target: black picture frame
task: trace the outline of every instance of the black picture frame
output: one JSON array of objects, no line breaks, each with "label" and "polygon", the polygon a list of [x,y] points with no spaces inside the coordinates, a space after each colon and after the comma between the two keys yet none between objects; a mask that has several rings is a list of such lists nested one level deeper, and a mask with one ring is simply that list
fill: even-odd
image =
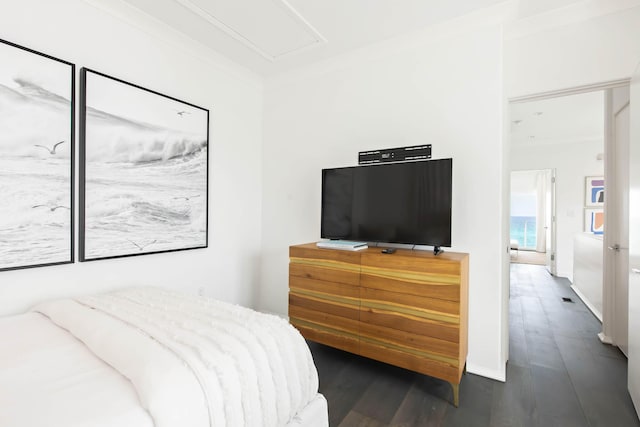
[{"label": "black picture frame", "polygon": [[81,68],[80,73],[80,169],[79,192],[80,211],[79,230],[79,257],[81,262],[204,248],[208,248],[209,114],[209,110],[158,92],[88,68]]},{"label": "black picture frame", "polygon": [[74,262],[75,247],[74,243],[75,215],[74,191],[75,173],[75,64],[0,38],[0,111],[0,196],[2,200],[0,207],[0,271],[69,264]]}]

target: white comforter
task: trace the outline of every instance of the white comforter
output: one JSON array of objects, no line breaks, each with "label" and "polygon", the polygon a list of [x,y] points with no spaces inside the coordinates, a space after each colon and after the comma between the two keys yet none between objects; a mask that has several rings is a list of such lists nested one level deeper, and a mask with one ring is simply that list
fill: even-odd
[{"label": "white comforter", "polygon": [[301,335],[283,319],[215,300],[189,296],[152,288],[121,291],[110,294],[44,303],[35,309],[72,334],[90,348],[92,352],[131,381],[137,392],[142,405],[149,413],[157,427],[191,426],[284,426],[291,422],[296,414],[317,396],[318,377],[310,352]]}]

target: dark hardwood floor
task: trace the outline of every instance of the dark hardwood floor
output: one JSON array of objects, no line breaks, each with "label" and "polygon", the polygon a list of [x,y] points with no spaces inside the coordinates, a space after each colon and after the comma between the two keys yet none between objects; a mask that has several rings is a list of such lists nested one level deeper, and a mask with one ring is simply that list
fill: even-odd
[{"label": "dark hardwood floor", "polygon": [[[320,391],[328,399],[330,427],[426,426],[559,427],[615,427],[640,426],[626,387],[627,362],[619,349],[601,343],[596,335],[600,330],[600,324],[570,288],[568,280],[551,277],[542,266],[519,264],[511,266],[510,333],[510,358],[507,368],[507,382],[503,383],[468,373],[464,375],[460,388],[460,408],[453,408],[451,387],[446,382],[309,342],[319,373]],[[563,302],[562,297],[571,298],[573,302]]]}]

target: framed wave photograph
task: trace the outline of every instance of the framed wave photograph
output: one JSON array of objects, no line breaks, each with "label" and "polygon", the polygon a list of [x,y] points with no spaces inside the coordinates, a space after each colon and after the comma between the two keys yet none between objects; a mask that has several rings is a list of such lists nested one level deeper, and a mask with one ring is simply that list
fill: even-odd
[{"label": "framed wave photograph", "polygon": [[82,68],[80,74],[81,81],[80,172],[80,260],[86,261],[208,247],[208,158],[209,110],[194,105],[89,69]]},{"label": "framed wave photograph", "polygon": [[0,39],[0,154],[0,271],[5,270],[70,263],[74,262],[74,205],[73,201],[74,163],[74,117],[75,65],[55,57]]}]

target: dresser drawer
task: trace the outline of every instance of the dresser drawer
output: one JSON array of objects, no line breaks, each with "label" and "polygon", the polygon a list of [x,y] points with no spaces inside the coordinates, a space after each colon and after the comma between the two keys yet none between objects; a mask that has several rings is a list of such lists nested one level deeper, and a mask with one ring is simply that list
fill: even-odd
[{"label": "dresser drawer", "polygon": [[360,336],[363,341],[378,345],[384,346],[408,353],[437,360],[454,366],[458,366],[459,348],[459,343],[445,340],[409,331],[405,331],[393,329],[369,323],[360,323]]},{"label": "dresser drawer", "polygon": [[321,280],[325,282],[330,282],[346,284],[356,286],[359,284],[360,276],[359,268],[352,268],[352,265],[342,265],[334,261],[333,262],[304,259],[290,258],[289,273],[290,277],[298,277],[317,280]]},{"label": "dresser drawer", "polygon": [[361,262],[362,267],[372,267],[405,272],[424,273],[432,275],[455,278],[461,276],[461,261],[467,256],[461,254],[449,252],[445,252],[437,256],[435,256],[429,251],[398,249],[393,255],[383,254],[379,251],[367,252],[362,253]]},{"label": "dresser drawer", "polygon": [[411,295],[424,296],[452,301],[460,301],[461,267],[459,254],[443,254],[436,257],[427,252],[417,251],[400,250],[391,256],[378,253],[366,253],[362,255],[361,264],[361,286],[383,290],[392,290],[397,292]]},{"label": "dresser drawer", "polygon": [[399,293],[418,296],[423,296],[457,302],[460,301],[460,278],[445,278],[440,276],[436,277],[429,274],[412,272],[412,273],[363,266],[360,276],[360,283],[363,287],[383,290],[392,290]]},{"label": "dresser drawer", "polygon": [[290,255],[289,272],[290,276],[302,277],[312,279],[316,279],[330,282],[343,283],[358,286],[360,277],[360,254],[355,252],[315,248],[308,245],[303,246],[295,246],[290,248]]},{"label": "dresser drawer", "polygon": [[298,258],[314,260],[318,260],[335,261],[348,264],[351,264],[359,268],[361,256],[362,252],[319,248],[314,244],[308,244],[304,245],[292,246],[289,249],[289,258]]},{"label": "dresser drawer", "polygon": [[349,318],[355,320],[359,320],[359,312],[360,304],[358,287],[341,283],[337,283],[305,278],[303,277],[291,276],[289,282],[289,305],[305,308],[338,316]]},{"label": "dresser drawer", "polygon": [[291,324],[298,329],[304,338],[315,342],[355,354],[359,354],[360,350],[360,346],[359,339],[351,336],[346,336],[337,334],[327,331],[306,325],[302,325],[294,320],[292,320]]},{"label": "dresser drawer", "polygon": [[359,322],[356,320],[294,305],[289,305],[289,312],[290,323],[300,331],[303,336],[307,339],[352,352],[357,354],[359,350]]},{"label": "dresser drawer", "polygon": [[431,320],[421,317],[396,312],[396,311],[361,306],[360,313],[360,322],[386,327],[392,329],[411,332],[456,343],[461,339],[461,333],[459,325],[451,323]]},{"label": "dresser drawer", "polygon": [[424,296],[415,295],[371,288],[361,287],[360,294],[361,306],[364,308],[376,308],[416,317],[458,325],[460,324],[460,305],[458,302],[430,297],[429,292],[425,292]]}]

